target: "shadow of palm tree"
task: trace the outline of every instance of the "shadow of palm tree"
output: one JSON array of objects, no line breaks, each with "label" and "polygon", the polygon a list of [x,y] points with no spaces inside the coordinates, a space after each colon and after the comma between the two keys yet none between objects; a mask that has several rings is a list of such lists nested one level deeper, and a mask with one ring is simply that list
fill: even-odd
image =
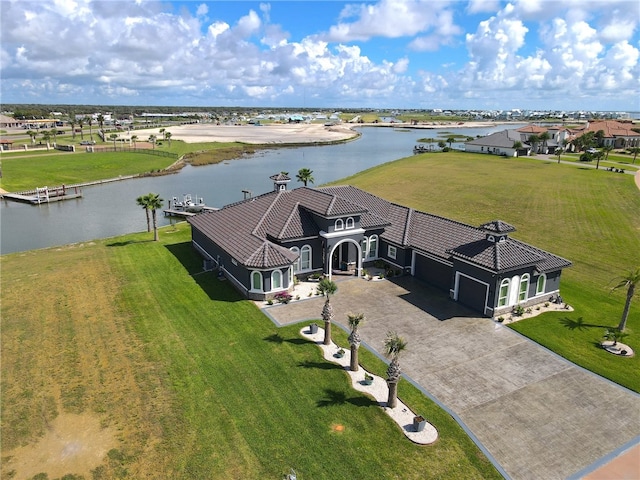
[{"label": "shadow of palm tree", "polygon": [[363,395],[348,398],[345,392],[331,389],[326,389],[325,392],[327,398],[318,400],[317,405],[319,407],[326,407],[348,403],[349,403],[355,406],[365,407],[374,406],[379,406],[378,402]]},{"label": "shadow of palm tree", "polygon": [[274,343],[281,344],[285,341],[280,334],[276,333],[273,334],[268,336],[264,338],[263,339],[263,340]]},{"label": "shadow of palm tree", "polygon": [[298,366],[309,369],[314,368],[323,370],[345,369],[342,367],[334,363],[326,362],[315,362],[307,360],[303,362],[298,363]]},{"label": "shadow of palm tree", "polygon": [[568,317],[564,317],[559,320],[561,324],[570,330],[577,330],[581,331],[590,328],[611,328],[611,326],[605,325],[589,324],[584,322],[583,317],[580,317],[574,320]]},{"label": "shadow of palm tree", "polygon": [[151,239],[149,240],[132,240],[115,242],[106,244],[107,247],[119,247],[126,246],[131,244],[148,243],[154,241]]}]

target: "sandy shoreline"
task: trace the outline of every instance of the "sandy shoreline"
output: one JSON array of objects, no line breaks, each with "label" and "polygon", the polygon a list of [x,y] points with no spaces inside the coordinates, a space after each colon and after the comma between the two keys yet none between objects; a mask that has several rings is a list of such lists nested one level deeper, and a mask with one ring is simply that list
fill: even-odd
[{"label": "sandy shoreline", "polygon": [[[427,124],[412,125],[408,123],[370,123],[352,124],[346,123],[330,126],[319,124],[268,124],[259,126],[251,125],[218,125],[205,123],[174,126],[165,128],[171,132],[171,140],[179,140],[189,143],[220,142],[238,142],[250,144],[298,144],[331,143],[345,141],[359,136],[357,128],[367,126],[414,129],[425,129],[490,127],[500,124],[493,122],[434,122]],[[130,133],[137,135],[139,139],[145,139],[152,134],[161,139],[162,135],[157,128],[138,130]],[[122,134],[120,138],[128,138],[128,134]]]}]

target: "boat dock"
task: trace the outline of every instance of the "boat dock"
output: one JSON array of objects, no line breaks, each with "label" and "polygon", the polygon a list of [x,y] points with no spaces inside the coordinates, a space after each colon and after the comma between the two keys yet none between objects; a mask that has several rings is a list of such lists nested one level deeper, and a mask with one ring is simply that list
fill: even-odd
[{"label": "boat dock", "polygon": [[12,193],[4,193],[0,194],[1,199],[11,200],[23,203],[28,203],[34,205],[39,205],[45,203],[49,203],[73,199],[82,198],[82,192],[76,187],[67,187],[63,185],[59,187],[48,187],[36,188],[35,190]]},{"label": "boat dock", "polygon": [[186,218],[196,215],[199,213],[206,213],[218,210],[218,208],[205,206],[201,208],[201,212],[195,213],[197,212],[190,212],[180,209],[181,210],[175,209],[170,208],[163,210],[165,216],[170,216]]}]

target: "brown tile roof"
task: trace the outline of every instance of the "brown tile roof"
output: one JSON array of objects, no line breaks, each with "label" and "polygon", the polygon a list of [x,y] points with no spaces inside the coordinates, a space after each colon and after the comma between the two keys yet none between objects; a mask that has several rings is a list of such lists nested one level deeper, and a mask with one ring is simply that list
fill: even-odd
[{"label": "brown tile roof", "polygon": [[582,132],[583,134],[589,132],[597,132],[601,130],[604,132],[604,137],[608,138],[619,137],[640,137],[640,133],[632,130],[632,128],[640,129],[640,125],[635,124],[628,122],[621,122],[613,120],[607,120],[601,121],[590,122]]},{"label": "brown tile roof", "polygon": [[239,263],[252,268],[270,268],[289,265],[298,257],[278,242],[316,236],[321,232],[311,213],[326,217],[360,215],[362,227],[367,230],[384,229],[380,238],[405,248],[411,248],[448,260],[453,256],[496,271],[501,271],[531,265],[544,272],[569,266],[571,262],[511,238],[496,243],[486,240],[486,232],[507,233],[514,231],[514,227],[504,222],[497,220],[475,227],[392,203],[362,190],[349,186],[319,188],[302,187],[289,191],[273,192],[232,204],[216,211],[190,217],[188,221],[236,259]]}]

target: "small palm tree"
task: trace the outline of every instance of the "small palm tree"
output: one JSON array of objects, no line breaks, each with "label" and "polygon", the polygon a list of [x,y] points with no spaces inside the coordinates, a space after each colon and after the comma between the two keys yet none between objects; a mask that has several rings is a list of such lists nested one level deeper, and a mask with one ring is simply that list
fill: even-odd
[{"label": "small palm tree", "polygon": [[118,135],[114,133],[113,133],[109,135],[109,139],[113,141],[114,151],[116,150],[116,141],[118,137]]},{"label": "small palm tree", "polygon": [[47,148],[48,151],[50,146],[49,144],[51,137],[51,133],[48,131],[44,131],[41,135],[46,144]]},{"label": "small palm tree", "polygon": [[94,141],[93,140],[92,131],[93,118],[94,117],[90,116],[88,117],[87,118],[87,122],[89,126],[90,132],[90,140]]},{"label": "small palm tree", "polygon": [[637,156],[640,152],[640,147],[632,147],[628,149],[629,153],[633,154],[634,155],[632,164],[633,163],[634,165],[637,157]]},{"label": "small palm tree", "polygon": [[394,408],[397,406],[397,385],[400,379],[401,371],[400,365],[398,360],[400,353],[406,349],[407,344],[405,340],[399,336],[396,332],[390,331],[387,334],[384,344],[385,354],[391,361],[386,373],[387,373],[388,396],[387,407]]},{"label": "small palm tree", "polygon": [[159,241],[159,236],[157,224],[157,218],[156,211],[161,208],[162,208],[164,200],[158,194],[152,193],[148,193],[148,208],[151,209],[154,234],[154,241]]},{"label": "small palm tree", "polygon": [[55,127],[51,129],[50,132],[53,139],[53,140],[54,148],[57,143],[57,128]]},{"label": "small palm tree", "polygon": [[171,132],[167,131],[165,131],[164,134],[164,138],[167,142],[168,140],[169,147],[171,147],[171,136],[172,136]]},{"label": "small palm tree", "polygon": [[308,183],[314,183],[314,179],[312,175],[313,171],[308,168],[301,168],[296,176],[296,177],[298,181],[303,182],[305,187],[306,187]]},{"label": "small palm tree", "polygon": [[528,140],[531,146],[534,153],[538,153],[537,150],[537,144],[539,143],[540,139],[541,138],[537,135],[534,134],[529,136]]},{"label": "small palm tree", "polygon": [[322,316],[325,326],[325,331],[323,345],[329,345],[331,341],[331,322],[333,318],[333,310],[330,301],[330,295],[334,294],[337,290],[337,285],[332,281],[326,278],[320,281],[318,285],[318,291],[327,297],[326,298],[322,312]]},{"label": "small palm tree", "polygon": [[358,327],[365,319],[364,313],[360,313],[358,314],[348,314],[348,324],[351,329],[351,332],[348,338],[350,345],[351,354],[350,363],[350,371],[358,371],[359,367],[358,354],[358,350],[361,342],[361,338],[358,332]]},{"label": "small palm tree", "polygon": [[138,136],[136,135],[132,135],[130,138],[134,145],[134,148],[136,148],[136,143],[138,139]]},{"label": "small palm tree", "polygon": [[154,134],[150,135],[148,140],[151,144],[152,142],[153,149],[155,149],[156,139],[157,138],[156,135],[152,135]]},{"label": "small palm tree", "polygon": [[38,132],[32,130],[28,130],[26,133],[31,139],[32,146],[34,143],[35,145],[35,141],[37,134],[38,136]]},{"label": "small palm tree", "polygon": [[77,120],[79,129],[80,129],[81,139],[82,141],[84,139],[83,132],[84,119],[82,118],[80,118]]},{"label": "small palm tree", "polygon": [[449,136],[446,141],[449,145],[449,149],[450,148],[452,147],[452,143],[455,142],[455,138],[453,136]]},{"label": "small palm tree", "polygon": [[75,140],[75,136],[76,132],[75,131],[76,119],[74,114],[73,113],[69,115],[69,117],[68,122],[71,127],[72,133],[72,139]]},{"label": "small palm tree", "polygon": [[512,148],[515,150],[516,150],[516,156],[519,156],[519,150],[523,148],[523,146],[522,142],[518,141],[515,141],[513,144]]},{"label": "small palm tree", "polygon": [[144,196],[139,196],[136,200],[137,204],[140,206],[145,210],[147,226],[147,231],[149,232],[151,231],[151,227],[149,211],[148,204],[148,195],[142,195]]},{"label": "small palm tree", "polygon": [[625,330],[630,308],[631,302],[635,294],[635,288],[640,282],[640,267],[638,267],[634,270],[630,271],[626,274],[618,279],[618,283],[611,288],[612,292],[621,288],[627,288],[627,292],[625,304],[620,322],[617,329],[621,332]]},{"label": "small palm tree", "polygon": [[104,116],[101,114],[100,113],[97,117],[97,121],[99,125],[100,130],[103,130],[104,124]]},{"label": "small palm tree", "polygon": [[560,158],[563,153],[564,153],[563,149],[559,148],[557,148],[554,153],[557,156],[558,160],[558,164],[560,164]]},{"label": "small palm tree", "polygon": [[550,138],[551,138],[549,133],[545,131],[540,134],[538,138],[542,143],[542,148],[543,152],[541,152],[547,154],[547,143]]},{"label": "small palm tree", "polygon": [[596,170],[600,169],[599,168],[599,164],[603,157],[604,157],[604,153],[601,148],[594,155],[593,153],[595,160],[596,158]]}]

